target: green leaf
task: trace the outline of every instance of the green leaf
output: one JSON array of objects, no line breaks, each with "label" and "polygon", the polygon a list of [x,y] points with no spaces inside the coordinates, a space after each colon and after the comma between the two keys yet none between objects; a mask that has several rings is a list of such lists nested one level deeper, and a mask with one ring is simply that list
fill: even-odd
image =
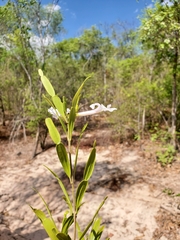
[{"label": "green leaf", "polygon": [[170,43],[170,39],[166,39],[165,38],[164,43],[169,44]]},{"label": "green leaf", "polygon": [[73,215],[71,215],[71,217],[70,215],[67,219],[66,216],[62,223],[62,227],[61,232],[65,234],[68,234],[68,230],[69,228],[72,224],[74,222]]},{"label": "green leaf", "polygon": [[52,139],[55,144],[59,144],[61,141],[60,135],[51,118],[46,118],[45,121],[47,127],[49,131],[49,133]]},{"label": "green leaf", "polygon": [[42,97],[43,96],[47,103],[51,106],[53,106],[53,104],[49,98],[47,98],[43,93]]},{"label": "green leaf", "polygon": [[77,189],[76,194],[76,208],[77,212],[79,208],[81,204],[81,202],[82,200],[87,187],[88,183],[86,180],[82,180],[84,181],[81,181]]},{"label": "green leaf", "polygon": [[50,82],[47,78],[48,77],[45,77],[41,69],[38,70],[40,71],[38,71],[41,78],[42,83],[48,94],[52,97],[55,95],[55,92],[53,87]]},{"label": "green leaf", "polygon": [[89,158],[87,162],[84,170],[83,179],[87,181],[89,180],[93,172],[95,164],[96,156],[96,151],[95,147],[94,147],[91,152]]},{"label": "green leaf", "polygon": [[43,75],[44,75],[42,70],[40,69],[39,68],[38,72],[41,78]]},{"label": "green leaf", "polygon": [[83,87],[88,78],[90,78],[90,76],[86,78],[81,85],[74,96],[72,102],[72,106],[76,111],[77,113],[78,109],[78,105],[81,93]]},{"label": "green leaf", "polygon": [[57,236],[58,240],[70,240],[72,239],[68,236],[70,235],[66,235],[63,233],[59,233],[55,236]]},{"label": "green leaf", "polygon": [[75,121],[76,117],[76,113],[75,108],[72,107],[70,111],[69,117],[68,130],[69,130],[68,133],[68,138],[70,142],[72,138],[72,135],[74,128]]},{"label": "green leaf", "polygon": [[60,98],[56,95],[52,97],[52,100],[55,107],[63,118],[64,118],[66,122],[67,122],[67,121],[64,111],[64,107],[62,102]]},{"label": "green leaf", "polygon": [[71,176],[71,170],[70,163],[67,153],[65,146],[61,143],[60,143],[56,145],[56,150],[60,161],[62,165],[65,172],[70,179]]},{"label": "green leaf", "polygon": [[94,221],[93,228],[97,233],[99,228],[100,228],[101,218],[98,218]]},{"label": "green leaf", "polygon": [[64,186],[64,185],[60,179],[57,175],[57,174],[54,173],[51,169],[44,165],[54,176],[57,180],[65,196],[65,200],[69,207],[70,211],[71,214],[73,212],[73,208],[68,194]]},{"label": "green leaf", "polygon": [[63,107],[65,113],[67,110],[67,106],[66,99],[63,95]]},{"label": "green leaf", "polygon": [[101,218],[97,218],[96,220],[95,218],[94,224],[93,224],[91,232],[89,236],[89,240],[99,240],[101,236],[104,229],[104,226],[100,226],[101,222]]},{"label": "green leaf", "polygon": [[56,236],[58,233],[59,232],[56,226],[52,220],[46,217],[46,216],[43,211],[36,209],[34,209],[34,208],[30,206],[33,211],[40,220],[45,230],[50,238],[50,239],[54,240],[58,240],[60,239]]}]

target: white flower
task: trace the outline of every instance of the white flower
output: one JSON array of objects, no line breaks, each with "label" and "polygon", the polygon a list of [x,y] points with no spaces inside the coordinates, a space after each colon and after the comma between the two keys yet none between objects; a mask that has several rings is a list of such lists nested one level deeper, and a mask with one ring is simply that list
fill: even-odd
[{"label": "white flower", "polygon": [[53,115],[51,116],[56,119],[58,119],[59,116],[60,118],[60,114],[57,109],[55,109],[52,107],[48,109],[48,112]]},{"label": "white flower", "polygon": [[92,115],[105,111],[113,112],[113,111],[118,109],[116,108],[111,108],[111,104],[107,105],[107,106],[106,108],[103,104],[95,103],[93,104],[91,104],[90,107],[92,110],[82,112],[78,112],[77,115],[78,116],[85,116]]},{"label": "white flower", "polygon": [[[56,119],[58,119],[61,115],[58,110],[52,107],[48,109],[48,112],[53,115],[51,116]],[[70,113],[70,109],[68,107],[67,109],[67,113]]]},{"label": "white flower", "polygon": [[[82,112],[78,112],[77,115],[78,116],[85,116],[92,115],[105,111],[113,112],[113,111],[118,109],[116,108],[111,108],[111,104],[107,105],[107,106],[106,108],[103,104],[95,103],[93,104],[91,104],[90,107],[92,110]],[[56,108],[55,110],[52,106],[49,110],[48,108],[48,112],[52,114],[53,118],[58,119],[60,116],[60,114]],[[67,109],[67,113],[71,112],[70,111],[70,109]]]}]

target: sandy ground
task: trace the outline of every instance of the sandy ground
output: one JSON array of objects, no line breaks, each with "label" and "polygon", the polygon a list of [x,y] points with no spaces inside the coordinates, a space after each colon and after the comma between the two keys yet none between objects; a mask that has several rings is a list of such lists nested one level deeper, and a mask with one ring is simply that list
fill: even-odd
[{"label": "sandy ground", "polygon": [[[97,161],[94,173],[89,185],[85,198],[85,203],[80,211],[79,219],[82,230],[91,217],[104,197],[108,195],[108,199],[100,212],[100,214],[106,227],[102,239],[109,237],[113,240],[180,240],[180,198],[174,195],[180,193],[180,161],[176,161],[173,166],[163,169],[155,160],[153,156],[145,146],[137,147],[125,147],[119,144],[97,147]],[[0,240],[47,240],[48,238],[39,221],[34,215],[28,204],[32,205],[35,208],[44,209],[43,204],[32,188],[36,188],[43,196],[49,205],[55,220],[59,227],[66,205],[62,198],[63,194],[54,178],[43,166],[43,163],[49,167],[61,177],[67,187],[68,182],[63,173],[54,147],[38,155],[34,160],[30,160],[32,148],[32,143],[30,138],[28,144],[22,141],[18,143],[8,144],[1,142],[0,151]],[[87,159],[90,148],[80,148],[79,156],[77,182],[81,180],[84,163]],[[169,189],[169,195],[166,193]]]}]

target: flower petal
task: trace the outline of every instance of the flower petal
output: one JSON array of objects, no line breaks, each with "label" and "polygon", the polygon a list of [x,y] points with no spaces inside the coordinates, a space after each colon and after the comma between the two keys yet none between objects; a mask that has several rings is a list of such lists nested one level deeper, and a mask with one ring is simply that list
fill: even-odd
[{"label": "flower petal", "polygon": [[48,109],[48,111],[51,115],[52,113],[53,118],[58,119],[60,115],[60,114],[57,109],[55,109],[52,107]]},{"label": "flower petal", "polygon": [[77,116],[86,116],[95,114],[105,111],[114,112],[112,111],[117,110],[117,108],[111,108],[111,104],[107,105],[107,106],[106,108],[103,104],[95,103],[93,104],[91,104],[90,107],[92,110],[81,112],[77,113]]}]

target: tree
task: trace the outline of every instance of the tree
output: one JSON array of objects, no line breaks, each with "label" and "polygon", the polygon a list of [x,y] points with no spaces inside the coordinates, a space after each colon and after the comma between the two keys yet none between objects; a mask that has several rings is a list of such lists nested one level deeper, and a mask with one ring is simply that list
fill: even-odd
[{"label": "tree", "polygon": [[151,50],[155,57],[158,63],[164,62],[168,63],[171,67],[172,71],[172,96],[171,119],[171,126],[172,144],[176,150],[177,146],[177,141],[176,137],[177,125],[177,111],[179,103],[177,99],[177,85],[179,82],[179,72],[180,44],[180,14],[179,16],[180,8],[180,0],[171,0],[172,5],[156,3],[154,8],[149,8],[145,10],[145,13],[141,21],[142,24],[139,30],[140,38],[144,47]]},{"label": "tree", "polygon": [[[59,8],[56,5],[52,4],[46,6],[42,6],[40,1],[32,0],[9,0],[7,4],[0,8],[0,12],[2,23],[0,27],[1,31],[0,36],[0,47],[4,49],[8,52],[9,59],[13,62],[10,67],[13,73],[15,92],[19,93],[19,101],[14,101],[19,109],[17,112],[18,122],[22,124],[20,120],[31,121],[31,127],[34,121],[34,126],[38,126],[37,132],[39,132],[39,128],[42,123],[43,116],[42,85],[37,76],[37,69],[41,68],[45,70],[46,61],[49,54],[50,56],[50,44],[52,44],[59,33],[62,29],[62,15]],[[4,78],[1,79],[3,85],[5,81],[6,77],[4,74]]]}]

